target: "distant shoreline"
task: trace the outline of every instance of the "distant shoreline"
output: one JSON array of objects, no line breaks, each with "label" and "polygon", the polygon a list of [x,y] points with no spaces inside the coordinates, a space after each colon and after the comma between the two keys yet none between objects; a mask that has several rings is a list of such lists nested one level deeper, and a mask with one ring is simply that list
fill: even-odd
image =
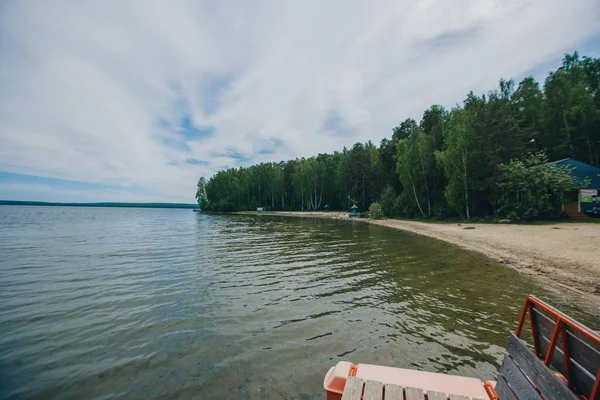
[{"label": "distant shoreline", "polygon": [[70,203],[48,202],[26,201],[0,200],[0,205],[17,206],[43,206],[66,207],[94,207],[117,208],[167,208],[190,209],[198,209],[198,204],[174,203],[130,203],[108,202],[86,203]]},{"label": "distant shoreline", "polygon": [[308,218],[342,219],[368,223],[411,232],[455,244],[465,249],[481,253],[508,267],[512,268],[533,279],[568,302],[596,316],[600,316],[600,269],[597,258],[598,250],[596,238],[600,237],[600,224],[594,224],[571,222],[559,222],[547,225],[492,224],[474,223],[461,223],[437,224],[424,222],[392,219],[375,220],[366,218],[348,218],[348,212],[269,212],[259,213],[253,212],[236,212],[230,214],[255,215],[267,215]]}]

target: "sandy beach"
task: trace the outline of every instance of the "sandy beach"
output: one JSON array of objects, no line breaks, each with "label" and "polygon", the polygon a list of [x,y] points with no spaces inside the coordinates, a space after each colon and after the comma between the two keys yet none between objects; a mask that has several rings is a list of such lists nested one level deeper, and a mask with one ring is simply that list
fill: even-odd
[{"label": "sandy beach", "polygon": [[[531,277],[572,304],[590,313],[600,316],[600,224],[590,223],[562,222],[553,224],[535,225],[503,224],[443,224],[391,219],[377,220],[360,218],[355,220],[412,232],[452,243],[468,250],[480,252],[511,268]],[[272,212],[267,214],[300,217],[335,218],[348,219],[348,213],[332,212]],[[243,214],[256,214],[254,211]]]}]

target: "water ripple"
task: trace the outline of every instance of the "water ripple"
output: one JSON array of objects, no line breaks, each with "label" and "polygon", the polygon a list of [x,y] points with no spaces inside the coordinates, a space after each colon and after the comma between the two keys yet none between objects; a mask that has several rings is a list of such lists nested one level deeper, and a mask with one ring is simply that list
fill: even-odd
[{"label": "water ripple", "polygon": [[[149,398],[323,398],[321,381],[327,369],[341,359],[493,378],[506,340],[506,333],[515,323],[523,296],[530,291],[545,295],[513,271],[499,267],[483,257],[427,238],[353,222],[238,216],[206,216],[182,210],[109,209],[36,207],[0,207],[0,398],[78,399]],[[492,288],[478,285],[481,279],[495,283]]]}]

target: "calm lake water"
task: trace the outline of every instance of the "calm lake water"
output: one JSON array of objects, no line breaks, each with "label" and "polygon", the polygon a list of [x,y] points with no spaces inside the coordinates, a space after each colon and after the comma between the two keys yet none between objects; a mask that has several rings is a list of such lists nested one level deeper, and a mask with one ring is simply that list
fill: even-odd
[{"label": "calm lake water", "polygon": [[525,294],[532,293],[549,298],[532,283],[515,272],[481,256],[431,239],[359,222],[258,216],[203,215],[187,210],[0,206],[0,398],[58,399],[163,398],[236,399],[324,398],[322,382],[326,370],[340,360],[413,368],[490,379],[495,377],[508,332],[514,328]]}]

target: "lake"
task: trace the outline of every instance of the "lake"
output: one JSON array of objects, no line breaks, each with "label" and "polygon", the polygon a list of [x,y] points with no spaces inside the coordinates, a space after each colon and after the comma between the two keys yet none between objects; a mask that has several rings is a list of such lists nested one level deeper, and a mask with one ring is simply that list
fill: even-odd
[{"label": "lake", "polygon": [[178,209],[147,209],[1,206],[0,211],[0,398],[66,399],[159,398],[241,399],[324,398],[322,383],[325,372],[339,360],[380,364],[491,379],[495,378],[509,330],[514,329],[525,294],[534,293],[557,304],[527,278],[487,258],[429,238],[355,221],[239,215],[206,215]]}]

